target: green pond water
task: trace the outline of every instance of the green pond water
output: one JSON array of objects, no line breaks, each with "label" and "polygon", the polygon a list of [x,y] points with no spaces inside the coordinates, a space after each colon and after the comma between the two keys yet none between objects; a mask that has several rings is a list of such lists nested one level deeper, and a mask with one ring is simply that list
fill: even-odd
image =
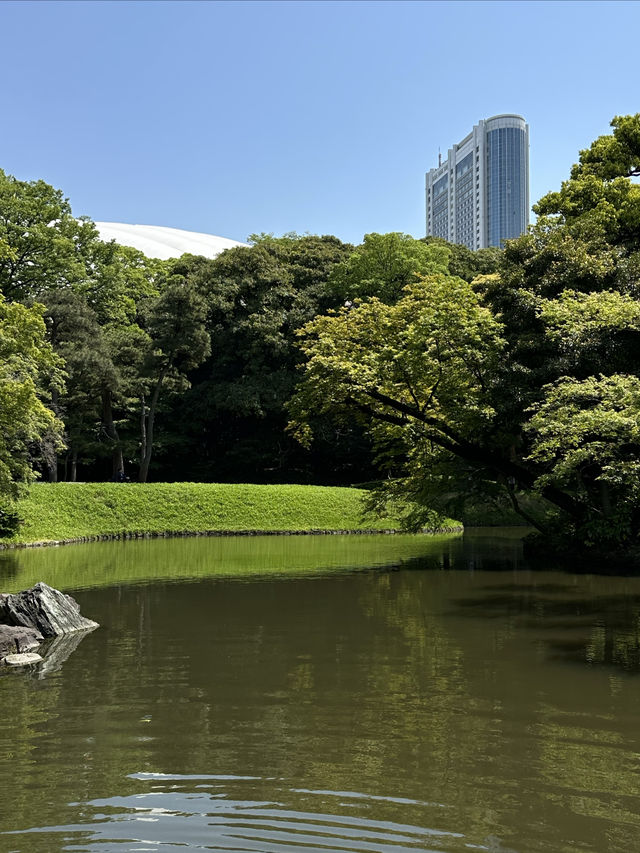
[{"label": "green pond water", "polygon": [[72,594],[100,629],[51,644],[42,663],[21,670],[5,667],[0,674],[0,853],[246,851],[269,853],[477,851],[496,853],[633,853],[640,850],[640,579],[528,569],[517,532],[487,531],[442,537],[367,536],[206,538],[118,542],[0,553],[0,591],[16,591],[43,580]]}]

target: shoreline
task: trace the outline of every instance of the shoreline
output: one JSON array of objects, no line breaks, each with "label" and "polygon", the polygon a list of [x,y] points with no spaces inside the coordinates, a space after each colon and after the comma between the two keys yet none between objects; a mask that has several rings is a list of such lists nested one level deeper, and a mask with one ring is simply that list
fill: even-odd
[{"label": "shoreline", "polygon": [[[13,535],[0,538],[0,550],[76,544],[96,541],[197,536],[269,536],[398,533],[403,532],[402,519],[391,511],[384,517],[374,516],[366,511],[366,491],[357,488],[296,485],[165,483],[140,484],[87,483],[34,484],[17,506],[22,525]],[[444,532],[463,527],[457,518],[427,518],[425,526]]]},{"label": "shoreline", "polygon": [[216,529],[199,531],[183,530],[148,531],[125,531],[109,534],[100,534],[56,540],[44,540],[29,542],[0,542],[0,551],[5,550],[57,547],[65,545],[82,544],[94,542],[173,538],[208,537],[225,537],[290,536],[370,535],[444,535],[463,532],[464,528],[460,525],[433,529],[424,529],[414,534],[410,534],[398,528],[374,529],[296,529],[290,530],[248,529],[244,530],[232,529]]}]

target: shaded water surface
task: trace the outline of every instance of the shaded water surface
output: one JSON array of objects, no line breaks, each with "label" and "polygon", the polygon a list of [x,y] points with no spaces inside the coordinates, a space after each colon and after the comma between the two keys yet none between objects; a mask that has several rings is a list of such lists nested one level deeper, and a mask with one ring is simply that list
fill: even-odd
[{"label": "shaded water surface", "polygon": [[629,853],[640,850],[640,579],[527,570],[517,538],[496,533],[459,537],[302,537],[119,542],[0,554],[0,589],[16,590],[41,579],[75,594],[84,613],[103,625],[69,648],[63,646],[27,672],[5,669],[0,677],[0,852],[26,853],[217,850],[273,853],[446,851]]}]

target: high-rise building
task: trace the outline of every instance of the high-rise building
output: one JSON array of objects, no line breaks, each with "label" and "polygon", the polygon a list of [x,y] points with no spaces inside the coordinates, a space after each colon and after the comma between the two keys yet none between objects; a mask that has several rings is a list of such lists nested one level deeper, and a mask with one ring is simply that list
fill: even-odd
[{"label": "high-rise building", "polygon": [[491,246],[501,246],[505,240],[520,236],[527,228],[529,217],[529,128],[522,116],[506,114],[480,121],[466,137],[448,151],[447,159],[426,174],[426,236],[439,236],[450,242],[462,244],[474,250]]}]

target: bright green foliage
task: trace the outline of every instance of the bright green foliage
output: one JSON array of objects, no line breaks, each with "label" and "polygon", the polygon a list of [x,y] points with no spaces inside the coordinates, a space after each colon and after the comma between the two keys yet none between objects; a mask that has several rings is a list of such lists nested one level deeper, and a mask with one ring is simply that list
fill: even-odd
[{"label": "bright green foliage", "polygon": [[[487,267],[470,285],[477,298],[472,304],[452,277],[427,277],[420,291],[410,286],[393,310],[373,298],[335,316],[317,320],[306,327],[304,349],[309,359],[303,386],[292,403],[299,433],[308,432],[307,414],[318,407],[344,418],[348,411],[368,424],[391,476],[388,494],[413,498],[418,507],[408,514],[418,519],[421,507],[439,491],[441,506],[481,487],[490,495],[500,489],[525,519],[517,493],[536,492],[555,506],[561,530],[580,543],[608,549],[640,549],[638,441],[638,388],[640,373],[640,187],[629,179],[639,170],[640,115],[614,118],[614,134],[600,139],[585,153],[559,192],[546,195],[535,208],[540,218],[527,234],[506,244],[497,273]],[[548,525],[529,516],[529,520],[549,531]]]},{"label": "bright green foliage", "polygon": [[588,150],[580,151],[580,163],[572,168],[571,177],[575,179],[585,175],[594,175],[605,180],[612,180],[619,176],[630,177],[640,175],[640,114],[617,117],[611,121],[611,125],[614,129],[613,134],[599,137]]},{"label": "bright green foliage", "polygon": [[23,182],[0,170],[0,290],[6,298],[21,301],[41,299],[43,294],[62,289],[71,289],[84,298],[100,322],[130,322],[135,316],[137,303],[142,297],[158,295],[153,281],[162,268],[162,262],[149,259],[135,249],[102,242],[93,222],[85,217],[79,219],[73,216],[70,205],[60,192],[43,181]]},{"label": "bright green foliage", "polygon": [[[534,210],[541,218],[543,228],[552,227],[551,223],[567,227],[569,234],[587,245],[597,245],[601,255],[609,252],[612,270],[616,271],[621,264],[623,268],[627,265],[626,256],[640,250],[640,185],[628,179],[632,176],[640,174],[640,114],[613,118],[614,134],[597,139],[590,149],[580,152],[580,161],[572,168],[570,180],[564,182],[560,191],[547,194],[534,206]],[[612,247],[625,247],[623,252],[611,252]]]},{"label": "bright green foliage", "polygon": [[593,293],[578,293],[566,289],[556,300],[539,300],[538,305],[539,314],[544,324],[547,338],[557,347],[559,364],[579,374],[596,371],[605,366],[612,370],[627,367],[633,358],[633,351],[640,343],[637,333],[640,332],[640,301],[618,291],[604,291]]},{"label": "bright green foliage", "polygon": [[441,237],[428,236],[421,241],[430,246],[445,247],[449,255],[447,269],[450,274],[461,278],[469,282],[479,276],[493,274],[498,270],[502,255],[502,249],[495,247],[490,247],[473,251],[464,245],[449,243]]},{"label": "bright green foliage", "polygon": [[0,238],[0,261],[16,261],[16,252],[9,245],[5,238]]},{"label": "bright green foliage", "polygon": [[337,402],[383,415],[408,407],[429,429],[446,436],[455,431],[461,435],[469,434],[493,414],[486,392],[486,379],[494,368],[502,347],[499,324],[487,309],[482,307],[471,286],[462,280],[440,274],[426,277],[406,286],[404,296],[394,305],[387,305],[375,297],[326,316],[319,317],[304,327],[302,348],[308,357],[305,387],[297,399],[305,409],[312,404],[320,411],[334,410]]},{"label": "bright green foliage", "polygon": [[94,310],[99,321],[103,325],[113,324],[128,325],[135,322],[140,303],[149,298],[156,298],[159,294],[159,279],[165,268],[164,262],[146,257],[138,250],[112,243],[97,242],[92,248],[92,275],[76,290],[85,297],[89,306]]},{"label": "bright green foliage", "polygon": [[557,300],[541,300],[540,305],[540,315],[552,336],[563,346],[574,345],[591,346],[596,338],[623,328],[640,330],[640,302],[626,295],[613,291],[584,294],[565,289]]},{"label": "bright green foliage", "polygon": [[405,286],[415,281],[420,276],[447,271],[450,251],[445,243],[426,243],[401,233],[377,234],[366,234],[362,244],[346,259],[334,267],[329,278],[329,286],[341,300],[353,300],[374,295],[384,302],[394,302],[400,297]]},{"label": "bright green foliage", "polygon": [[89,220],[73,218],[69,203],[60,192],[42,181],[22,182],[0,170],[0,240],[10,247],[11,253],[4,257],[0,253],[0,291],[9,299],[37,298],[43,291],[59,287],[80,286],[90,274],[91,246],[98,241],[98,235],[94,225]]},{"label": "bright green foliage", "polygon": [[[534,208],[541,216],[529,234],[507,244],[500,275],[476,283],[486,301],[503,318],[509,356],[495,385],[500,400],[497,418],[509,432],[523,459],[537,445],[544,418],[554,412],[553,429],[558,430],[564,405],[568,418],[573,405],[588,406],[589,395],[579,391],[606,380],[605,374],[633,379],[640,371],[640,187],[629,179],[637,161],[637,132],[640,115],[614,120],[614,135],[597,140],[589,150],[581,152],[580,160],[559,192],[547,194]],[[615,491],[616,514],[606,508],[609,500],[602,468],[611,462],[603,450],[599,470],[595,443],[590,461],[585,455],[581,467],[573,454],[576,478],[548,477],[552,460],[534,452],[525,464],[535,463],[538,488],[553,484],[578,502],[563,523],[585,541],[597,541],[604,547],[629,546],[636,541],[640,527],[637,518],[629,509],[636,499],[630,480]],[[610,438],[609,443],[629,470],[634,470],[633,448],[627,440]],[[605,420],[614,416],[604,403],[598,408]],[[530,407],[539,413],[525,429]],[[626,526],[615,519],[623,515],[628,520]]]},{"label": "bright green foliage", "polygon": [[[563,523],[581,539],[605,547],[636,547],[640,528],[640,520],[632,509],[637,501],[633,477],[637,475],[633,443],[619,428],[612,401],[622,388],[632,388],[640,372],[640,187],[628,178],[638,169],[640,115],[613,119],[614,135],[599,138],[581,157],[559,192],[549,193],[534,208],[541,216],[529,234],[507,244],[500,275],[478,283],[486,301],[504,319],[509,358],[495,386],[501,400],[498,418],[510,430],[523,458],[534,463],[539,489],[553,483],[577,503]],[[540,450],[550,440],[542,428],[546,418],[560,448],[566,439],[569,468],[565,469]],[[607,478],[615,456],[618,474],[623,468],[628,476],[616,480],[616,489]],[[572,429],[584,445],[584,455],[570,451]],[[594,428],[593,442],[588,441],[579,424],[589,424]],[[599,437],[607,421],[611,422],[612,433],[601,444]],[[537,413],[528,425],[529,406]],[[601,422],[598,428],[591,420],[597,412]]]},{"label": "bright green foliage", "polygon": [[[311,322],[302,330],[302,349],[306,353],[305,380],[289,405],[294,420],[291,426],[301,440],[310,442],[308,412],[331,412],[343,418],[355,411],[366,424],[370,422],[381,462],[394,471],[402,470],[408,476],[399,487],[395,479],[371,502],[380,505],[388,500],[414,529],[428,523],[437,523],[433,490],[425,491],[424,474],[428,469],[440,489],[450,490],[451,473],[444,470],[451,454],[462,456],[469,462],[482,462],[482,454],[471,445],[477,433],[490,427],[494,414],[488,391],[503,349],[501,325],[481,303],[468,282],[441,274],[425,277],[405,287],[404,296],[394,305],[386,305],[375,297]],[[400,508],[408,494],[412,500],[407,509]],[[406,467],[401,466],[401,454],[406,455]]]},{"label": "bright green foliage", "polygon": [[0,498],[16,498],[20,484],[29,482],[33,476],[31,465],[32,455],[42,441],[47,439],[55,445],[60,443],[61,424],[42,400],[43,388],[53,380],[59,381],[59,362],[45,338],[45,325],[42,318],[43,308],[39,305],[27,308],[19,304],[9,303],[0,295]]},{"label": "bright green foliage", "polygon": [[[588,534],[593,541],[613,538],[624,541],[635,533],[640,512],[640,378],[632,375],[600,376],[580,381],[564,377],[546,389],[543,401],[537,405],[527,427],[533,437],[530,459],[544,464],[546,473],[539,478],[539,487],[549,483],[572,492],[584,503],[588,517]],[[594,491],[599,492],[600,501],[596,503],[590,498]]]},{"label": "bright green foliage", "polygon": [[[126,380],[131,380],[131,365],[122,365],[121,350],[110,351],[110,340],[136,337],[138,315],[143,303],[159,296],[157,281],[164,268],[162,262],[148,259],[136,250],[101,241],[93,223],[85,218],[75,219],[68,201],[60,192],[43,181],[23,182],[0,171],[0,291],[8,298],[30,305],[35,300],[46,304],[51,342],[55,350],[67,363],[67,389],[61,396],[55,393],[52,402],[55,411],[64,419],[68,444],[65,465],[71,460],[71,478],[75,478],[75,468],[78,458],[85,462],[107,454],[113,455],[113,470],[123,468],[122,443],[118,434],[118,421],[129,414]],[[43,444],[50,479],[57,478],[56,442]],[[111,329],[119,330],[114,335],[108,334]]]}]

